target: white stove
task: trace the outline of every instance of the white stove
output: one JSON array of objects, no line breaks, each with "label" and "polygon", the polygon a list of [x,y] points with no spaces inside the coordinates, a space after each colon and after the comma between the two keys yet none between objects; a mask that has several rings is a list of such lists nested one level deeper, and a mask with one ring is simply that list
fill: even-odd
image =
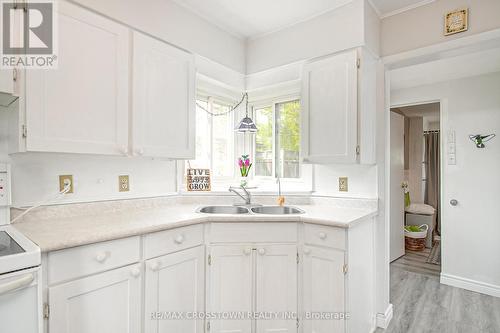
[{"label": "white stove", "polygon": [[10,181],[8,165],[0,164],[0,315],[1,331],[12,333],[41,333],[43,328],[42,321],[42,299],[40,266],[41,262],[40,249],[26,237],[9,224],[10,220],[9,208],[10,204]]}]

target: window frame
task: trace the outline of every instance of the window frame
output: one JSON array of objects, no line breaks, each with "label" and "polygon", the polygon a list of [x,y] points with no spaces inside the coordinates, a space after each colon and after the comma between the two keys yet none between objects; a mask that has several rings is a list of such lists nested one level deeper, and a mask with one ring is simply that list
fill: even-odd
[{"label": "window frame", "polygon": [[[289,102],[293,102],[296,101],[301,102],[301,96],[298,94],[292,94],[288,95],[283,95],[276,97],[264,99],[249,103],[252,108],[254,117],[256,117],[256,110],[268,107],[271,107],[273,123],[272,126],[273,130],[272,131],[273,135],[272,139],[273,145],[273,159],[272,176],[259,176],[255,175],[255,168],[252,172],[252,176],[255,180],[268,181],[276,181],[277,177],[277,170],[279,158],[278,154],[279,150],[279,114],[277,111],[277,105]],[[280,177],[281,181],[293,182],[300,183],[304,182],[304,175],[303,164],[299,157],[299,178],[290,178]],[[253,140],[252,154],[255,158],[256,152],[256,139]]]}]

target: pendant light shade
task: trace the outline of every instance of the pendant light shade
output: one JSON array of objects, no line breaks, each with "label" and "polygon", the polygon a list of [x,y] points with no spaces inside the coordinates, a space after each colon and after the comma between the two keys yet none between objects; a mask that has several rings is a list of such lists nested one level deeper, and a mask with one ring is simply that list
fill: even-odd
[{"label": "pendant light shade", "polygon": [[258,130],[255,124],[251,118],[247,116],[243,118],[237,126],[235,130],[238,132],[243,132],[241,133],[250,132],[254,133]]},{"label": "pendant light shade", "polygon": [[254,133],[258,131],[258,129],[255,124],[253,120],[249,117],[248,110],[248,95],[249,94],[245,93],[246,105],[246,109],[245,116],[238,124],[235,129],[236,132],[245,133],[249,132],[250,133]]}]

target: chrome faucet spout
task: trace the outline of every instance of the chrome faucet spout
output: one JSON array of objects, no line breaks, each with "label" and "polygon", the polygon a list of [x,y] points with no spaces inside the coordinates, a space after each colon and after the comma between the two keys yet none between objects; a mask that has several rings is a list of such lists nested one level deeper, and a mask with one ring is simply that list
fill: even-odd
[{"label": "chrome faucet spout", "polygon": [[[248,191],[244,186],[236,187],[232,187],[232,185],[229,189],[229,191],[235,194],[241,198],[245,201],[245,205],[251,205],[251,195]],[[238,192],[237,189],[242,189],[245,195],[245,196]]]}]

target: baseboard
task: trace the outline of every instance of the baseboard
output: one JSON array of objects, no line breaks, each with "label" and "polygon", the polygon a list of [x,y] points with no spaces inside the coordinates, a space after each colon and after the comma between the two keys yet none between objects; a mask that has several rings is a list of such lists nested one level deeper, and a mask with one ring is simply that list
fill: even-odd
[{"label": "baseboard", "polygon": [[487,283],[465,278],[447,274],[441,273],[440,278],[440,283],[444,284],[476,292],[496,297],[500,297],[500,286]]},{"label": "baseboard", "polygon": [[376,317],[376,321],[377,327],[379,327],[385,329],[387,328],[393,316],[393,305],[391,304],[389,304],[385,312],[386,313],[378,313]]}]

